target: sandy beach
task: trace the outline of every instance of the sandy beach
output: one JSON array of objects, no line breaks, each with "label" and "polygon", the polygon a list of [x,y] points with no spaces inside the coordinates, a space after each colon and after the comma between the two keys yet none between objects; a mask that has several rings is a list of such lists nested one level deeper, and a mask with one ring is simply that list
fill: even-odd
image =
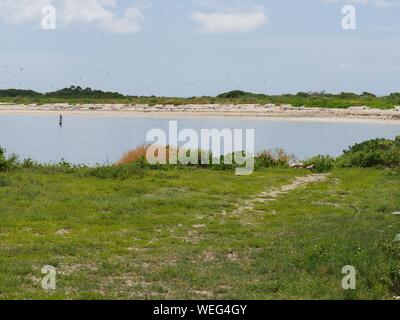
[{"label": "sandy beach", "polygon": [[270,104],[264,105],[218,105],[214,104],[204,105],[182,105],[178,106],[172,105],[136,105],[114,104],[85,104],[80,105],[58,104],[40,105],[32,104],[28,105],[8,104],[0,104],[0,114],[51,114],[56,113],[60,114],[93,115],[132,116],[183,116],[253,117],[278,118],[307,119],[346,120],[385,120],[400,121],[400,107],[393,109],[385,110],[362,107],[353,107],[346,109],[340,109],[293,107],[289,105],[283,105],[279,106]]}]

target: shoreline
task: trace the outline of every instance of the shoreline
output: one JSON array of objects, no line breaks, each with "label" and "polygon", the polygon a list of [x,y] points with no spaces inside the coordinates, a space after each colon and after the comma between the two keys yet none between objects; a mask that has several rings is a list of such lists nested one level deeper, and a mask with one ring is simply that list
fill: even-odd
[{"label": "shoreline", "polygon": [[151,106],[147,105],[97,104],[74,105],[64,104],[40,105],[16,105],[0,104],[0,115],[54,115],[58,114],[84,116],[118,116],[145,117],[178,117],[182,118],[193,117],[207,117],[236,118],[277,119],[315,121],[380,121],[400,123],[400,108],[384,110],[361,107],[353,107],[346,109],[341,109],[293,107],[289,105],[275,106],[277,105],[182,105],[178,106],[166,105],[159,105]]}]

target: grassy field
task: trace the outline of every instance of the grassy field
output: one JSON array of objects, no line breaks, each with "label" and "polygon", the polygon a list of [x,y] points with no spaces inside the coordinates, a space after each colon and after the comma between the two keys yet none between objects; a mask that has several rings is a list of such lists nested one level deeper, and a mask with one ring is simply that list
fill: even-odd
[{"label": "grassy field", "polygon": [[[263,191],[291,184],[296,177],[311,175],[307,170],[283,169],[260,170],[247,177],[237,177],[230,171],[182,168],[159,170],[137,169],[129,176],[110,178],[101,178],[85,173],[83,169],[66,171],[41,168],[15,170],[0,174],[0,299],[110,299],[185,299],[206,298],[229,299],[389,299],[400,295],[400,247],[392,241],[400,231],[400,218],[390,213],[400,210],[400,174],[387,170],[365,169],[336,169],[326,175],[326,180],[309,184],[278,196],[270,201],[254,200],[264,196]],[[57,290],[50,292],[41,289],[41,267],[51,265],[57,268]],[[342,269],[347,264],[357,268],[357,289],[348,291],[341,289]],[[245,207],[252,200],[253,207]]]}]

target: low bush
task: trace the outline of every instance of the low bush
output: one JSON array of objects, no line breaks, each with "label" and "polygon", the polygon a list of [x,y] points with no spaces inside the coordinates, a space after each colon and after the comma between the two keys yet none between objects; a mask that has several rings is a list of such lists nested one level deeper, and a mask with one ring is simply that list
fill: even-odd
[{"label": "low bush", "polygon": [[319,173],[330,171],[334,166],[335,160],[333,157],[325,155],[319,155],[309,159],[304,162],[304,167],[311,167],[312,171]]},{"label": "low bush", "polygon": [[[147,155],[148,149],[152,146],[148,145],[142,145],[128,152],[115,164],[118,166],[129,164],[140,164],[143,166],[148,166],[152,165],[148,162]],[[165,154],[159,154],[158,151],[164,148],[160,146],[154,146],[155,152],[154,157],[162,163],[164,162],[168,163],[170,154],[171,151],[178,152],[177,150],[169,146],[165,147]],[[188,149],[187,152],[191,152]]]},{"label": "low bush", "polygon": [[11,155],[7,157],[6,154],[6,149],[0,147],[0,172],[5,171],[7,171],[17,166],[17,156],[14,154]]},{"label": "low bush", "polygon": [[123,157],[119,160],[117,164],[120,165],[130,164],[138,161],[143,162],[145,161],[146,157],[147,149],[150,147],[147,145],[142,145],[130,151],[129,151],[123,155]]},{"label": "low bush", "polygon": [[339,167],[359,167],[366,168],[370,167],[381,168],[395,168],[400,167],[400,135],[393,140],[385,139],[375,139],[356,144],[345,151],[343,155],[338,158],[336,165]]},{"label": "low bush", "polygon": [[32,168],[38,166],[39,166],[39,164],[30,158],[29,158],[22,160],[21,166],[24,168]]},{"label": "low bush", "polygon": [[294,155],[288,154],[282,149],[277,149],[273,150],[267,150],[260,153],[256,155],[255,160],[255,167],[258,168],[283,167],[289,166],[289,163],[295,160],[295,159]]},{"label": "low bush", "polygon": [[[228,170],[243,166],[243,164],[238,163],[239,155],[242,160],[246,157],[246,153],[242,151],[220,156],[218,160],[211,152],[202,150],[191,150],[184,150],[188,159],[195,153],[197,153],[197,164],[190,164],[182,163],[178,161],[177,165],[182,166],[187,166],[209,168],[219,170]],[[264,151],[255,156],[255,167],[258,168],[282,167],[289,166],[290,162],[294,160],[294,156],[286,153],[281,149],[274,150]],[[133,165],[140,165],[141,167],[158,168],[161,166],[166,166],[161,164],[153,165],[148,162],[146,156],[149,145],[143,145],[126,153],[116,164],[116,166]],[[169,165],[169,154],[172,148],[167,146],[165,155],[155,154],[156,158]],[[178,150],[174,149],[175,152],[182,153],[182,149]]]}]

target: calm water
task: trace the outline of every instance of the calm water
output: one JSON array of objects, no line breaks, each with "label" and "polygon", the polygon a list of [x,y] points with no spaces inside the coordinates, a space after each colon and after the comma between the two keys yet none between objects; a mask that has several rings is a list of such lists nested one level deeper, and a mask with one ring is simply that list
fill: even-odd
[{"label": "calm water", "polygon": [[58,162],[63,158],[71,163],[100,164],[117,161],[124,152],[145,142],[147,131],[156,128],[167,130],[169,120],[178,120],[178,129],[192,128],[200,133],[200,129],[224,128],[239,129],[255,129],[255,137],[256,151],[280,147],[293,154],[301,159],[318,154],[338,155],[351,144],[378,137],[393,138],[400,133],[400,123],[384,122],[338,122],[240,118],[165,118],[85,116],[65,116],[63,128],[58,127],[58,116],[0,115],[0,146],[7,148],[8,152],[16,153],[22,158],[30,158],[42,162]]}]

